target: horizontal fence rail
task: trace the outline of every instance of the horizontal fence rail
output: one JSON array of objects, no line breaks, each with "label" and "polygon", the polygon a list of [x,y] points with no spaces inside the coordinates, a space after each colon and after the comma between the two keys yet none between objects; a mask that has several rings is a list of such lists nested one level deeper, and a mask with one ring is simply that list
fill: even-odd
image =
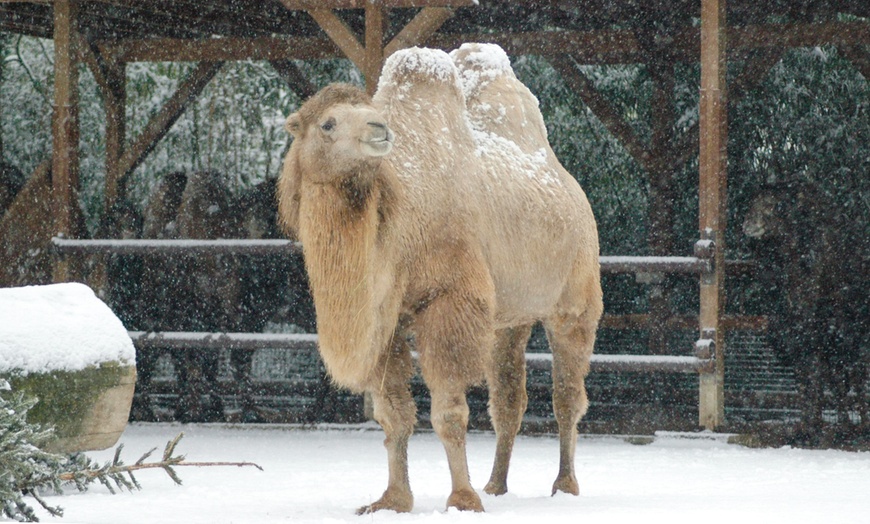
[{"label": "horizontal fence rail", "polygon": [[129,335],[137,349],[158,348],[170,347],[178,349],[236,349],[245,350],[272,349],[317,350],[317,334],[277,334],[255,333],[216,333],[194,332],[157,332],[129,331]]},{"label": "horizontal fence rail", "polygon": [[[198,349],[217,350],[225,348],[235,350],[280,349],[316,351],[318,338],[316,334],[268,334],[234,333],[170,332],[154,332],[132,331],[128,333],[137,349],[171,348],[176,349]],[[714,362],[712,351],[696,356],[620,355],[593,355],[591,361],[592,370],[598,372],[617,372],[650,371],[680,373],[699,372],[706,371]],[[526,362],[529,369],[546,371],[552,369],[552,355],[548,353],[526,353]]]},{"label": "horizontal fence rail", "polygon": [[600,268],[602,273],[691,273],[698,274],[712,272],[712,260],[690,256],[681,257],[671,256],[599,256]]},{"label": "horizontal fence rail", "polygon": [[245,239],[229,239],[207,240],[188,239],[168,240],[145,239],[125,240],[99,239],[89,240],[52,237],[53,249],[60,255],[105,255],[109,254],[128,255],[159,255],[230,254],[263,256],[302,253],[302,247],[300,243],[289,240],[279,239],[253,240]]},{"label": "horizontal fence rail", "polygon": [[[202,240],[187,239],[171,240],[141,239],[133,240],[69,239],[54,236],[52,242],[54,250],[61,255],[105,255],[109,254],[128,255],[230,254],[263,256],[302,253],[302,243],[282,239],[262,240],[236,239]],[[601,256],[599,260],[602,273],[689,273],[700,274],[712,272],[712,259],[704,257],[690,256]]]}]

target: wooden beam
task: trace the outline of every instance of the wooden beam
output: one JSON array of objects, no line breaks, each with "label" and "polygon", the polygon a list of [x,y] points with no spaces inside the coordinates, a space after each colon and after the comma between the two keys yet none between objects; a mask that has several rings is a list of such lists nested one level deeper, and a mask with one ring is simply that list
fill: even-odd
[{"label": "wooden beam", "polygon": [[537,55],[546,57],[559,56],[570,50],[571,56],[581,64],[640,63],[643,55],[634,33],[628,30],[597,30],[595,31],[561,31],[470,33],[435,33],[422,43],[427,46],[448,50],[455,49],[467,42],[494,43],[503,48],[508,55]]},{"label": "wooden beam", "polygon": [[293,61],[287,60],[274,60],[269,62],[272,66],[302,101],[312,96],[316,93],[316,88],[303,74]]},{"label": "wooden beam", "polygon": [[78,55],[78,59],[88,67],[92,74],[102,94],[105,96],[109,89],[106,77],[105,66],[98,50],[90,44],[84,36],[79,33],[74,34]]},{"label": "wooden beam", "polygon": [[727,29],[727,37],[729,44],[729,52],[738,52],[742,50],[770,47],[781,48],[814,47],[824,45],[845,45],[870,44],[870,24],[863,22],[830,22],[826,23],[767,24],[738,27],[731,27]]},{"label": "wooden beam", "polygon": [[[373,3],[371,0],[280,0],[283,5],[289,10],[303,10],[308,11],[321,8],[332,9],[362,9]],[[457,7],[474,6],[478,4],[478,0],[377,0],[377,4],[386,8],[443,7]]]},{"label": "wooden beam", "polygon": [[562,77],[571,90],[578,95],[613,136],[617,138],[626,150],[644,169],[649,170],[651,166],[651,156],[648,150],[628,124],[606,99],[595,88],[592,82],[578,69],[575,61],[567,55],[556,55],[548,58],[550,63]]},{"label": "wooden beam", "polygon": [[[320,59],[344,57],[343,51],[328,38],[276,37],[188,39],[161,38],[138,40],[103,40],[98,46],[102,56],[114,55],[122,62],[155,61],[228,61],[243,60]],[[547,57],[559,55],[570,49],[572,57],[581,64],[643,63],[644,55],[633,31],[624,30],[596,30],[592,31],[553,31],[506,33],[434,33],[412,44],[451,50],[466,42],[498,43],[510,55],[538,55]],[[870,23],[841,23],[831,27],[825,24],[769,25],[728,29],[729,40],[735,43],[727,51],[732,58],[740,59],[750,49],[780,49],[789,43],[811,46],[849,42],[843,46],[870,45]],[[670,54],[676,61],[697,62],[700,43],[698,29],[691,28],[676,31]],[[412,42],[410,31],[429,28],[424,26],[437,22],[434,7],[429,19],[413,20],[407,27],[409,32],[402,36],[403,30],[385,48],[386,55],[400,48],[400,41]],[[350,29],[345,26],[346,38],[357,59],[363,61],[364,49]],[[796,34],[786,39],[779,32],[791,31]],[[743,35],[752,35],[748,41],[742,42]],[[843,34],[834,32],[836,26]]]},{"label": "wooden beam", "polygon": [[449,8],[427,7],[422,10],[396,35],[392,39],[384,48],[384,58],[388,57],[398,50],[423,44],[446,21],[453,16],[454,10]]},{"label": "wooden beam", "polygon": [[724,330],[722,324],[724,309],[724,250],[726,210],[727,168],[727,144],[726,23],[726,0],[701,0],[701,82],[700,91],[699,224],[701,238],[714,242],[714,272],[700,280],[700,294],[699,330],[701,338],[713,338],[716,349],[716,365],[713,373],[700,373],[699,424],[708,429],[714,429],[724,424]]},{"label": "wooden beam", "polygon": [[371,95],[376,91],[378,82],[385,57],[384,52],[384,43],[388,20],[388,12],[382,7],[374,3],[367,3],[365,10],[365,63],[363,71],[365,79],[367,92]]},{"label": "wooden beam", "polygon": [[[585,65],[598,64],[643,63],[645,55],[633,30],[600,29],[588,31],[549,31],[500,33],[435,33],[423,43],[428,46],[444,49],[454,49],[465,42],[482,42],[499,44],[510,55],[538,55],[547,57],[564,53],[567,48],[578,62]],[[728,41],[732,43],[726,51],[729,57],[737,58],[749,49],[809,47],[824,45],[870,45],[870,24],[859,22],[839,22],[819,24],[766,24],[727,28]],[[668,49],[670,56],[681,62],[697,62],[700,43],[700,31],[696,28],[683,28],[673,31],[673,43]]]},{"label": "wooden beam", "polygon": [[188,107],[202,91],[208,83],[217,73],[224,62],[205,62],[199,64],[196,68],[185,80],[162,109],[146,126],[135,142],[131,144],[123,153],[119,161],[119,172],[124,179],[140,164]]},{"label": "wooden beam", "polygon": [[329,37],[355,65],[361,71],[366,72],[366,53],[353,31],[336,15],[330,9],[314,9],[307,11]]},{"label": "wooden beam", "polygon": [[[78,208],[79,164],[79,153],[78,68],[76,42],[78,2],[74,0],[57,0],[54,5],[54,49],[55,53],[54,84],[54,107],[52,125],[53,136],[52,171],[52,182],[54,229],[56,234],[70,236],[74,229],[74,215]],[[59,261],[55,266],[53,278],[55,282],[69,281],[73,277],[68,261]]]},{"label": "wooden beam", "polygon": [[299,59],[303,60],[337,58],[343,57],[342,51],[328,38],[276,37],[258,37],[253,38],[185,39],[162,38],[139,40],[108,40],[99,42],[98,48],[105,57],[110,55],[123,62],[186,61],[198,62],[203,61],[278,60]]}]

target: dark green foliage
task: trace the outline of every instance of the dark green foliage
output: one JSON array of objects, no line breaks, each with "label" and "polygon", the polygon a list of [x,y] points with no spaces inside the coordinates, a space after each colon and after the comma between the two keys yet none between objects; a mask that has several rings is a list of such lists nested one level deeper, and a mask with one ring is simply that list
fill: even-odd
[{"label": "dark green foliage", "polygon": [[53,429],[44,430],[40,426],[26,423],[26,414],[36,403],[36,399],[26,399],[22,393],[10,393],[6,391],[0,394],[0,512],[3,516],[21,521],[38,521],[33,509],[23,498],[29,495],[51,514],[57,516],[62,516],[62,509],[48,505],[41,497],[40,492],[45,489],[59,492],[61,482],[57,474],[63,471],[67,461],[65,457],[43,451],[39,448],[53,437]]}]

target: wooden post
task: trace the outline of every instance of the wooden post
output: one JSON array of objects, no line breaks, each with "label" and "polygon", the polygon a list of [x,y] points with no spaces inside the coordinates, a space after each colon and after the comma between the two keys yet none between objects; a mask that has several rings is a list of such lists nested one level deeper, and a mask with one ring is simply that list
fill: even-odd
[{"label": "wooden post", "polygon": [[363,72],[365,79],[367,92],[371,95],[376,91],[378,82],[385,58],[384,53],[384,41],[388,16],[387,10],[375,2],[366,2],[365,13],[365,68]]},{"label": "wooden post", "polygon": [[715,243],[714,252],[715,267],[712,274],[701,278],[699,327],[704,337],[713,336],[716,349],[716,364],[713,372],[700,374],[699,424],[708,429],[714,429],[724,424],[724,335],[722,327],[722,318],[724,310],[724,238],[726,215],[727,162],[727,113],[725,0],[701,0],[701,76],[700,101],[699,210],[699,225],[702,239],[706,237]]},{"label": "wooden post", "polygon": [[[78,98],[78,69],[75,34],[78,9],[78,2],[74,0],[57,0],[54,5],[55,89],[55,102],[52,122],[53,142],[52,173],[54,233],[70,236],[73,231],[78,209],[79,145]],[[55,266],[53,278],[55,282],[62,282],[71,280],[73,276],[68,260],[58,260]]]}]

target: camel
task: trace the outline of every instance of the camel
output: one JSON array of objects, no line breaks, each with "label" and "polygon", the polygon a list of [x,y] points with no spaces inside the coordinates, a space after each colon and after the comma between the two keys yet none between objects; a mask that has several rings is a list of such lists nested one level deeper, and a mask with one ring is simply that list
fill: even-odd
[{"label": "camel", "polygon": [[14,200],[17,194],[22,188],[25,182],[25,177],[18,168],[11,164],[0,161],[0,217],[1,219]]},{"label": "camel", "polygon": [[870,430],[866,397],[866,386],[870,373],[870,329],[866,321],[870,312],[870,285],[866,277],[870,268],[870,245],[866,241],[866,226],[848,214],[814,181],[791,177],[762,187],[752,201],[743,223],[743,231],[758,266],[754,280],[764,297],[762,312],[768,317],[767,337],[778,359],[794,369],[802,418],[794,437],[795,443],[817,445],[824,432],[823,410],[831,404],[836,408],[838,431],[846,434]]},{"label": "camel", "polygon": [[[301,240],[316,311],[320,353],[333,380],[340,386],[372,395],[375,418],[385,430],[389,481],[382,498],[359,509],[362,514],[384,509],[409,512],[413,506],[407,466],[407,444],[416,422],[416,409],[408,385],[413,368],[408,339],[416,341],[421,372],[431,394],[431,423],[446,450],[452,484],[446,506],[482,512],[482,502],[470,483],[465,448],[468,407],[465,396],[468,386],[486,381],[491,393],[491,410],[499,444],[488,492],[506,491],[507,462],[525,405],[523,349],[534,321],[544,321],[554,356],[554,407],[560,430],[560,468],[553,489],[577,494],[573,462],[577,423],[587,407],[584,382],[602,307],[597,232],[592,211],[579,184],[561,168],[556,170],[540,144],[531,155],[497,131],[473,128],[458,68],[445,52],[414,48],[397,52],[387,60],[374,98],[349,85],[333,84],[324,88],[288,117],[286,128],[295,137],[286,157],[278,188],[281,223]],[[505,119],[505,126],[525,126]]]},{"label": "camel", "polygon": [[[180,256],[169,259],[169,273],[178,309],[166,312],[173,316],[163,326],[178,329],[189,329],[199,331],[238,331],[240,290],[239,261],[232,253],[206,256]],[[226,176],[216,171],[196,171],[189,175],[182,194],[175,221],[178,239],[216,239],[241,237],[241,231],[233,197],[229,189]],[[173,352],[179,384],[182,390],[175,416],[183,421],[218,421],[224,418],[223,402],[210,385],[216,384],[219,367],[219,354],[209,350],[182,350]]]},{"label": "camel", "polygon": [[[52,184],[51,161],[45,161],[37,166],[11,202],[0,220],[0,287],[7,287],[48,284],[53,282],[54,257],[50,239],[58,232],[54,229],[54,217],[52,211]],[[87,238],[88,234],[81,211],[75,204],[70,210],[72,215],[70,238]],[[69,259],[72,275],[81,275],[85,274],[85,266],[82,260],[73,257]]]}]

